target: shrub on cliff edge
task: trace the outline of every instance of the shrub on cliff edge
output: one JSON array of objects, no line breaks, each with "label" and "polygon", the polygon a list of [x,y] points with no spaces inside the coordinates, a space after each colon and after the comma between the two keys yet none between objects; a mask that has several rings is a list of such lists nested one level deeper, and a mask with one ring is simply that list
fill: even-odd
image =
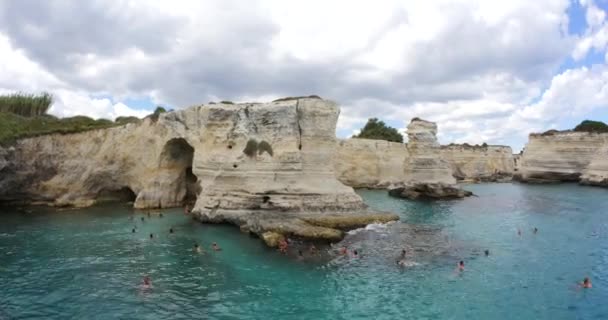
[{"label": "shrub on cliff edge", "polygon": [[574,131],[579,132],[587,132],[604,133],[608,132],[608,125],[603,122],[599,121],[585,120],[578,125],[574,128]]},{"label": "shrub on cliff edge", "polygon": [[376,118],[370,118],[359,134],[352,137],[355,138],[363,138],[368,139],[383,140],[403,143],[403,137],[396,129],[386,125],[383,121],[381,121]]}]

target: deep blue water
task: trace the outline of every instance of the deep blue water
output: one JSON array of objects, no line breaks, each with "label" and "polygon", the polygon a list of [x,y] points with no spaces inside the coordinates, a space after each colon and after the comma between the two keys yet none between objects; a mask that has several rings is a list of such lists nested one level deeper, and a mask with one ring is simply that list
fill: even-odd
[{"label": "deep blue water", "polygon": [[[87,209],[58,211],[48,208],[0,209],[0,319],[299,319],[608,319],[608,190],[574,185],[537,186],[514,184],[482,184],[464,186],[479,196],[462,200],[430,203],[391,199],[382,191],[358,191],[373,208],[399,213],[402,221],[388,226],[374,226],[362,231],[352,232],[343,243],[361,253],[361,258],[336,257],[329,260],[313,257],[307,251],[303,262],[292,256],[283,256],[232,226],[202,225],[183,215],[180,210],[163,210],[164,217],[142,213],[121,205],[110,205]],[[402,248],[408,250],[408,260],[418,264],[404,269],[395,263]],[[586,276],[591,277],[594,288],[583,290],[575,287]],[[144,274],[152,278],[153,288],[145,291],[140,285]],[[195,254],[191,249],[195,242],[203,244],[207,253]],[[214,253],[208,248],[212,241],[217,241],[224,251]],[[466,270],[461,273],[455,272],[456,262],[465,260]],[[484,249],[490,250],[490,257],[483,256]],[[138,232],[130,233],[135,225]],[[540,231],[532,234],[534,226]]]}]

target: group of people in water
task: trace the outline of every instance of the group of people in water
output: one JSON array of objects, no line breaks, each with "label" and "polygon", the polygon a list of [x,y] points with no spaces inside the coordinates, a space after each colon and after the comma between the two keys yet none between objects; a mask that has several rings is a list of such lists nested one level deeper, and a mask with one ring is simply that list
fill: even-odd
[{"label": "group of people in water", "polygon": [[[398,260],[396,261],[399,266],[406,267],[417,265],[418,264],[407,259],[408,254],[406,249],[402,249]],[[338,255],[347,257],[358,258],[360,257],[359,253],[357,249],[349,250],[348,246],[341,246],[338,251]],[[290,246],[288,238],[281,238],[278,243],[278,251],[282,254],[287,254]],[[581,283],[577,283],[577,286],[585,289],[592,288],[591,280],[586,276]],[[151,288],[152,286],[151,278],[146,275],[142,281],[142,288]],[[457,265],[456,272],[461,273],[465,271],[465,264],[464,260],[460,260]],[[202,246],[195,242],[193,249],[193,252],[200,254],[205,252]],[[308,250],[309,254],[314,255],[318,254],[319,251],[315,245],[311,244]],[[222,251],[221,247],[214,241],[209,248],[213,251]],[[304,260],[304,251],[300,248],[297,255],[298,260]],[[531,230],[533,234],[537,234],[540,230],[535,227]],[[490,251],[485,248],[484,254],[487,258],[490,254]],[[518,227],[517,232],[518,236],[522,236],[522,231]],[[185,207],[185,214],[190,214],[190,209]],[[170,235],[175,232],[172,226],[169,230]],[[154,233],[149,234],[150,239],[154,239]],[[136,228],[132,228],[132,233],[136,233]],[[161,212],[158,217],[164,217]],[[143,222],[145,217],[140,217]],[[150,211],[147,216],[151,217]]]}]

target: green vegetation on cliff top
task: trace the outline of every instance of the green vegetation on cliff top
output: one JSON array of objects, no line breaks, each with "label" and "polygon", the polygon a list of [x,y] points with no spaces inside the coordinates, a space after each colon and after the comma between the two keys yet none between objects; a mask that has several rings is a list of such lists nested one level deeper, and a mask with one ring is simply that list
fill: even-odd
[{"label": "green vegetation on cliff top", "polygon": [[573,129],[569,130],[561,130],[563,131],[552,129],[544,132],[539,135],[544,136],[549,136],[557,134],[564,132],[577,132],[600,133],[608,133],[608,125],[603,122],[599,121],[588,120],[584,120]]},{"label": "green vegetation on cliff top", "polygon": [[396,129],[386,125],[383,121],[381,121],[376,118],[372,118],[371,117],[358,135],[353,136],[353,138],[361,138],[368,139],[383,140],[403,143],[403,137]]},{"label": "green vegetation on cliff top", "polygon": [[77,116],[65,118],[58,118],[54,116],[46,114],[52,102],[52,97],[48,94],[44,93],[40,95],[18,94],[0,96],[0,145],[7,145],[12,143],[21,138],[31,137],[55,133],[65,134],[81,132],[96,129],[108,128],[123,125],[134,122],[139,122],[140,119],[133,117],[120,117],[113,121],[106,119],[100,119],[96,120],[85,116]]}]

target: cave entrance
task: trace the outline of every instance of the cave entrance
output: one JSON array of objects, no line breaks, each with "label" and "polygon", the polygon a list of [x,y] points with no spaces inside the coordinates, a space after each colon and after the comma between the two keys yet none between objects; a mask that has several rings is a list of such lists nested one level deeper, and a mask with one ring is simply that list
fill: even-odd
[{"label": "cave entrance", "polygon": [[125,186],[121,188],[117,189],[102,189],[98,194],[96,200],[98,202],[134,202],[136,198],[136,195],[131,188]]},{"label": "cave entrance", "polygon": [[196,200],[199,190],[198,178],[193,173],[192,166],[194,155],[194,149],[184,138],[176,138],[168,141],[165,146],[161,155],[160,167],[171,174],[176,181],[177,190],[177,194],[183,195],[180,205],[192,205]]}]

